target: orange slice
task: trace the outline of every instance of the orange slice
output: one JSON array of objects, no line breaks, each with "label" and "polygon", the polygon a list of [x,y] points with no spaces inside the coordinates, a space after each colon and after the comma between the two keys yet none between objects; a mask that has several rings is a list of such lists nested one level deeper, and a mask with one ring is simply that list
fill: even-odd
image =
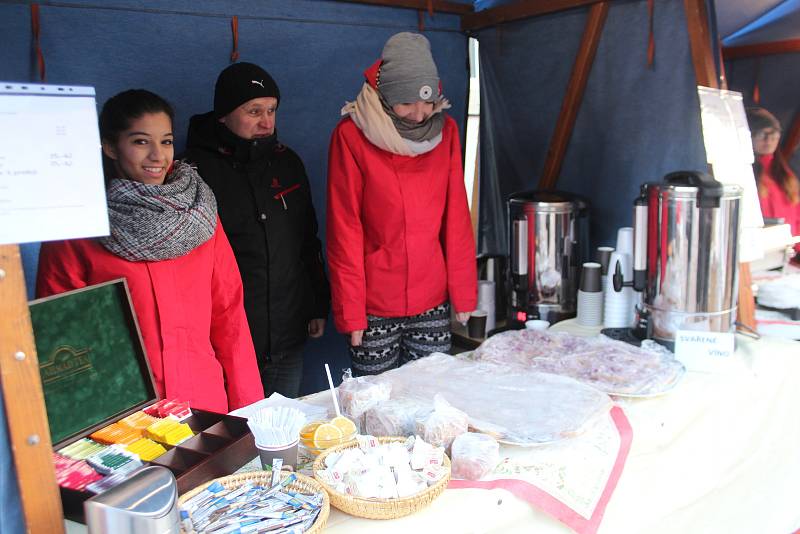
[{"label": "orange slice", "polygon": [[353,421],[346,417],[342,416],[338,416],[331,420],[329,423],[337,427],[341,430],[343,437],[348,437],[354,435],[357,431],[356,425]]},{"label": "orange slice", "polygon": [[315,431],[320,425],[324,423],[324,421],[316,421],[307,424],[301,428],[300,433],[300,438],[303,440],[311,440],[313,437]]},{"label": "orange slice", "polygon": [[324,423],[319,425],[314,432],[313,439],[314,446],[318,448],[326,448],[331,446],[336,443],[337,440],[341,440],[343,436],[342,431],[335,425],[328,423]]}]

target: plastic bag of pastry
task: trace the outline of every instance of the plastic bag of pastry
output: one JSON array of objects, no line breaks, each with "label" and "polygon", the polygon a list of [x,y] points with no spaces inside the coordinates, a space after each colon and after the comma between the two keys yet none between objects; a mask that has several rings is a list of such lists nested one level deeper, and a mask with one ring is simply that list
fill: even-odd
[{"label": "plastic bag of pastry", "polygon": [[617,395],[647,396],[662,393],[673,387],[684,373],[685,369],[668,350],[661,348],[651,349],[638,347],[602,336],[582,337],[563,332],[521,330],[503,332],[491,337],[473,352],[472,359],[569,377],[607,393]]},{"label": "plastic bag of pastry", "polygon": [[416,420],[416,433],[425,441],[437,447],[448,449],[457,436],[468,431],[469,421],[467,414],[450,405],[443,396],[436,394],[434,398],[434,410],[427,415]]},{"label": "plastic bag of pastry", "polygon": [[499,444],[494,438],[486,434],[474,433],[465,433],[457,436],[452,445],[451,461],[452,465],[451,470],[453,478],[472,480],[479,480],[494,470],[499,461]]},{"label": "plastic bag of pastry", "polygon": [[365,412],[380,402],[389,399],[391,391],[391,383],[372,376],[357,377],[353,378],[349,369],[343,375],[343,380],[338,389],[339,404],[343,414],[356,422],[360,431],[364,431],[364,416]]},{"label": "plastic bag of pastry", "polygon": [[432,410],[431,404],[417,399],[403,398],[382,401],[368,410],[365,414],[365,432],[375,436],[400,436],[404,437],[414,435],[416,427],[416,420]]}]

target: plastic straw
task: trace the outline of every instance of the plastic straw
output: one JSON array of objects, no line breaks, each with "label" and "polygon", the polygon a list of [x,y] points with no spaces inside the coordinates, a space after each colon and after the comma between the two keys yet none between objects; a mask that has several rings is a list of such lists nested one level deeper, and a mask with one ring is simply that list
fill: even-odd
[{"label": "plastic straw", "polygon": [[337,417],[341,416],[341,414],[338,402],[337,395],[333,383],[332,377],[330,371],[329,366],[326,362],[325,368],[333,401],[335,412]]}]

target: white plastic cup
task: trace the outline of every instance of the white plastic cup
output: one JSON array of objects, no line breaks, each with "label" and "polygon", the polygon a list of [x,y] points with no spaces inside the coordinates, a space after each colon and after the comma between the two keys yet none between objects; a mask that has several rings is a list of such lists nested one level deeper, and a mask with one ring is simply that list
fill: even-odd
[{"label": "white plastic cup", "polygon": [[525,328],[529,330],[545,330],[549,328],[551,322],[544,320],[529,320],[525,322]]},{"label": "white plastic cup", "polygon": [[[631,227],[623,227],[618,229],[616,248],[616,252],[628,254],[632,257],[633,255],[633,247],[634,229]],[[611,265],[608,270],[609,274],[611,274]]]}]

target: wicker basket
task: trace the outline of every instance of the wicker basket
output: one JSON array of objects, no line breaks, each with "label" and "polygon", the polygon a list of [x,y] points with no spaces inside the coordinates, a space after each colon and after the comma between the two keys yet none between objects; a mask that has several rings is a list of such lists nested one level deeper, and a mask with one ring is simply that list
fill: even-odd
[{"label": "wicker basket", "polygon": [[[330,500],[326,491],[320,483],[309,477],[296,472],[297,480],[288,485],[289,490],[307,493],[319,493],[323,495],[322,507],[316,520],[310,529],[306,530],[304,534],[317,534],[324,530],[330,511]],[[234,489],[248,482],[252,482],[263,485],[269,485],[272,479],[272,473],[267,471],[257,471],[253,472],[219,478],[208,482],[189,491],[179,498],[179,506],[199,493],[214,482],[219,482],[227,489]],[[281,471],[281,479],[288,477],[291,472]]]},{"label": "wicker basket", "polygon": [[[329,454],[358,446],[356,440],[347,443],[327,449],[318,456],[313,465],[313,473],[318,482],[323,486],[330,496],[331,505],[351,515],[371,519],[392,519],[412,514],[428,506],[446,489],[451,477],[451,466],[449,458],[445,454],[443,464],[445,475],[433,485],[423,491],[408,497],[393,499],[359,498],[338,492],[318,478],[317,472],[325,468],[325,459]],[[405,442],[407,438],[399,437],[378,437],[379,443]]]}]

